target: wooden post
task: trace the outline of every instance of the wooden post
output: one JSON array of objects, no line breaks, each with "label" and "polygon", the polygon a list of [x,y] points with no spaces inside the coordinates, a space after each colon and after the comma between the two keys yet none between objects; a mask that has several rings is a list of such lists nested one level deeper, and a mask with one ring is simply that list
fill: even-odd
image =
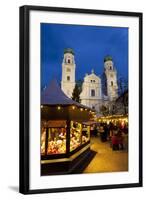
[{"label": "wooden post", "polygon": [[71,129],[70,124],[71,121],[69,120],[67,120],[67,124],[66,133],[66,151],[67,157],[69,157],[70,151],[70,127]]},{"label": "wooden post", "polygon": [[48,127],[46,128],[46,132],[45,145],[45,155],[47,155],[48,143]]}]

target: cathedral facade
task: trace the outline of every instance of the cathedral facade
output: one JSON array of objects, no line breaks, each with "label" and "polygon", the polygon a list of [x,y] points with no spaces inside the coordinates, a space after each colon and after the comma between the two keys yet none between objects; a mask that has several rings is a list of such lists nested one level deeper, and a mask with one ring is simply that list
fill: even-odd
[{"label": "cathedral facade", "polygon": [[[111,102],[117,99],[118,95],[117,73],[113,61],[111,57],[107,55],[104,60],[104,68],[103,72],[104,76],[104,80],[103,82],[102,78],[94,73],[93,69],[90,74],[86,74],[84,78],[82,86],[82,90],[80,94],[81,104],[85,105],[94,109],[98,112],[99,112],[102,105],[106,105]],[[75,62],[75,55],[73,50],[69,48],[64,50],[64,55],[62,65],[62,73],[61,88],[66,95],[71,98],[76,83],[75,76],[76,65]],[[104,84],[104,88],[103,90],[103,86]]]}]

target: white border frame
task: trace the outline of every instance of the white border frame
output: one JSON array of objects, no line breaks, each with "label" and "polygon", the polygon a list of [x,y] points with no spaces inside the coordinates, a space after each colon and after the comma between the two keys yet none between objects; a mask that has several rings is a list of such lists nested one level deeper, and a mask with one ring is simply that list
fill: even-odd
[{"label": "white border frame", "polygon": [[[139,17],[133,17],[105,15],[101,15],[73,13],[46,12],[42,11],[30,11],[30,69],[30,134],[29,132],[30,142],[29,146],[30,152],[30,158],[29,162],[30,166],[30,189],[43,189],[75,187],[86,186],[90,186],[105,185],[139,183],[139,124],[139,107],[138,109],[139,101],[139,81],[135,81],[139,79]],[[40,176],[40,22],[47,23],[75,24],[84,25],[108,26],[129,27],[129,110],[133,112],[129,112],[129,172],[98,173],[94,174],[67,175],[51,176]]]}]

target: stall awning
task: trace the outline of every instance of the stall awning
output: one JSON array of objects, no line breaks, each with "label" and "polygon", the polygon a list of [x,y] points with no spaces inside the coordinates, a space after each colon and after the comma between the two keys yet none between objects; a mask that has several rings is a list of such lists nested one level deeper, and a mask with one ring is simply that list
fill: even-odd
[{"label": "stall awning", "polygon": [[64,93],[59,86],[56,80],[52,80],[51,82],[46,89],[42,92],[41,97],[41,104],[44,105],[63,105],[61,106],[66,105],[75,105],[79,107],[86,108],[92,110],[92,109],[73,100],[64,94]]}]

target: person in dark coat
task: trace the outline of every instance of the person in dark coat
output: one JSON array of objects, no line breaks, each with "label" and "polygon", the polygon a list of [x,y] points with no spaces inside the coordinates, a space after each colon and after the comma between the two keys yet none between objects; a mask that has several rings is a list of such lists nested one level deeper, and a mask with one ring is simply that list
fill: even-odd
[{"label": "person in dark coat", "polygon": [[104,130],[103,137],[103,141],[106,142],[107,141],[108,133],[108,128],[107,124],[104,124]]}]

